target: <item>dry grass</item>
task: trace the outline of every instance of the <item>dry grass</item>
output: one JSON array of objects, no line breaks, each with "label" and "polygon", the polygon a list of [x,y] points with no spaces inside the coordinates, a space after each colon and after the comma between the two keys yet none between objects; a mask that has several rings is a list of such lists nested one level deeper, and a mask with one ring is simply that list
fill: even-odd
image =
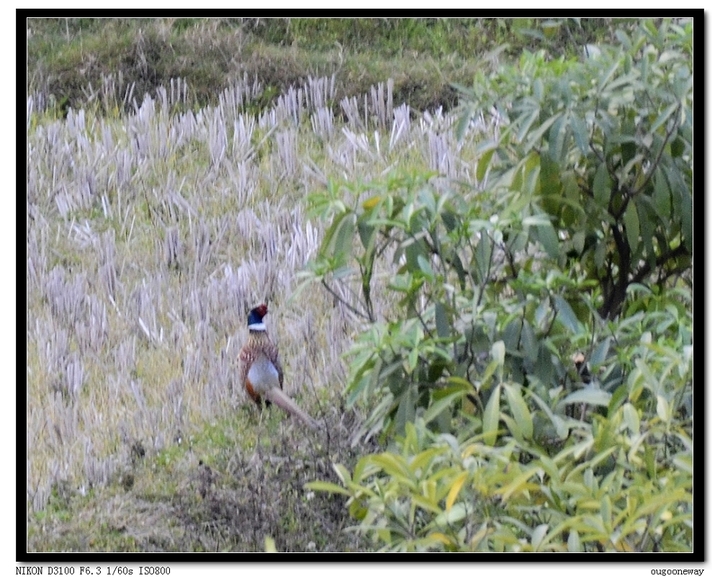
[{"label": "dry grass", "polygon": [[[316,287],[291,301],[297,274],[317,249],[324,224],[308,220],[303,199],[332,178],[354,180],[378,177],[391,168],[430,168],[449,178],[474,183],[474,141],[485,139],[489,129],[479,122],[461,144],[452,137],[452,118],[439,112],[411,120],[407,105],[393,103],[388,84],[341,103],[344,115],[333,115],[334,79],[320,78],[282,95],[274,106],[258,116],[242,111],[245,97],[263,89],[246,79],[219,95],[219,106],[177,113],[173,105],[187,97],[179,83],[135,103],[133,113],[99,117],[89,111],[70,111],[66,119],[54,119],[37,112],[35,96],[28,99],[27,252],[27,410],[29,545],[32,550],[262,550],[265,535],[274,536],[279,549],[306,550],[360,549],[357,539],[339,531],[350,523],[338,497],[308,497],[301,484],[316,479],[333,480],[332,462],[347,462],[362,449],[349,447],[357,417],[343,409],[344,352],[359,328],[357,320]],[[246,311],[260,301],[270,304],[269,331],[279,343],[285,368],[287,391],[327,427],[314,435],[270,410],[261,420],[238,390],[236,357],[244,339]]]}]

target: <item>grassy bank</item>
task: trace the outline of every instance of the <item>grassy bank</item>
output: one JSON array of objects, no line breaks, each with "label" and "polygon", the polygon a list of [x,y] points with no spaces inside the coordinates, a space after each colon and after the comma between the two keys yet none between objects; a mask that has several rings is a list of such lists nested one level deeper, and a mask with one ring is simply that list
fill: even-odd
[{"label": "grassy bank", "polygon": [[[439,18],[371,19],[205,18],[118,19],[30,18],[27,25],[29,92],[45,95],[48,104],[63,110],[86,107],[107,94],[107,84],[113,83],[113,100],[122,103],[127,87],[132,85],[135,97],[141,100],[144,93],[153,94],[158,86],[168,86],[173,78],[186,80],[194,107],[216,104],[219,93],[246,76],[265,87],[253,103],[260,111],[291,86],[300,86],[307,76],[336,76],[338,100],[368,92],[373,85],[393,77],[397,102],[405,102],[415,111],[453,108],[458,102],[452,84],[470,85],[486,56],[502,46],[511,59],[524,49],[562,50],[566,55],[578,54],[584,44],[609,35],[608,20],[548,21],[524,18]],[[530,30],[541,25],[544,36]]]}]

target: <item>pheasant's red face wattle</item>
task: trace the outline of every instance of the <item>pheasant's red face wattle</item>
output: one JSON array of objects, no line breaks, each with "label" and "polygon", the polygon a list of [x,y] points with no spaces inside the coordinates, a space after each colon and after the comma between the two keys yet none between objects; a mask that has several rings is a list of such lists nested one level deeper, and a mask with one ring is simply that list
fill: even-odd
[{"label": "pheasant's red face wattle", "polygon": [[262,304],[258,306],[255,309],[261,318],[263,318],[267,313],[268,309],[266,305]]}]

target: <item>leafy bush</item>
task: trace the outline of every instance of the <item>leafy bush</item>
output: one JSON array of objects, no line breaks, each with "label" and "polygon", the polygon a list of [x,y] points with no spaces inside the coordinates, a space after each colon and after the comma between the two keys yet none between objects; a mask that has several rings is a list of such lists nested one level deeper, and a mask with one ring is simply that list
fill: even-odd
[{"label": "leafy bush", "polygon": [[[552,219],[537,229],[545,251],[563,267],[575,267],[601,284],[603,296],[602,317],[614,317],[621,313],[628,285],[653,280],[659,283],[690,268],[692,247],[692,26],[664,22],[658,29],[647,19],[630,38],[621,28],[615,32],[621,46],[600,48],[588,45],[588,57],[582,62],[557,59],[547,63],[543,52],[523,54],[518,66],[500,68],[497,72],[477,75],[473,89],[462,91],[467,99],[460,134],[477,110],[494,106],[508,123],[498,142],[489,142],[481,149],[477,177],[486,180],[488,189],[518,191],[509,202],[535,204]],[[523,178],[525,190],[516,185]]]},{"label": "leafy bush", "polygon": [[[305,273],[306,283],[319,282],[368,325],[349,352],[348,403],[366,406],[369,415],[360,435],[390,441],[390,451],[361,458],[352,473],[336,464],[343,487],[320,481],[311,488],[346,494],[359,531],[371,536],[381,548],[396,550],[689,550],[692,544],[692,319],[687,271],[691,263],[691,130],[692,76],[688,59],[691,31],[676,24],[643,22],[631,38],[619,29],[620,47],[595,47],[584,61],[546,60],[542,53],[523,55],[518,66],[477,78],[457,131],[460,138],[476,113],[492,105],[505,122],[498,139],[484,143],[478,151],[477,178],[484,187],[465,187],[430,174],[393,174],[373,183],[333,184],[311,199],[316,214],[332,221],[316,258]],[[379,295],[394,296],[395,310],[376,312]]]}]

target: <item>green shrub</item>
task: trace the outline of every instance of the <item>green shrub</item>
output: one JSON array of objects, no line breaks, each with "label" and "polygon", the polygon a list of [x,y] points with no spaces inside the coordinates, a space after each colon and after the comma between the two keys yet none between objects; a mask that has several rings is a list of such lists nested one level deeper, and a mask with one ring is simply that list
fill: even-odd
[{"label": "green shrub", "polygon": [[548,61],[543,52],[523,54],[518,66],[500,67],[496,72],[478,74],[472,90],[464,89],[464,114],[458,129],[460,134],[477,111],[494,107],[507,123],[498,141],[490,141],[481,149],[477,169],[479,179],[484,179],[489,190],[510,191],[508,203],[531,203],[548,215],[549,222],[538,225],[537,234],[546,252],[563,267],[574,268],[600,284],[604,300],[599,312],[604,318],[617,316],[622,310],[628,285],[650,281],[663,285],[667,278],[686,272],[691,266],[692,238],[692,26],[663,21],[659,27],[645,19],[631,37],[621,29],[616,30],[619,46],[586,46],[588,56],[581,61],[559,59]]},{"label": "green shrub", "polygon": [[[342,486],[312,482],[310,488],[346,494],[351,515],[359,522],[353,529],[371,539],[377,548],[391,550],[575,551],[689,551],[692,547],[692,347],[688,340],[692,321],[685,308],[667,307],[690,299],[684,290],[670,292],[670,296],[651,295],[634,286],[632,307],[641,302],[650,312],[607,324],[606,333],[617,339],[617,354],[610,353],[589,384],[546,389],[534,376],[528,376],[527,385],[516,383],[502,371],[482,412],[458,414],[448,430],[437,429],[436,417],[447,408],[452,395],[442,392],[412,421],[407,421],[389,451],[360,458],[352,473],[336,464]],[[617,372],[624,378],[612,394],[604,389],[603,381]]]},{"label": "green shrub", "polygon": [[[348,403],[365,407],[368,417],[357,439],[379,435],[390,450],[362,458],[352,472],[336,465],[343,487],[320,481],[311,488],[346,494],[359,531],[371,537],[379,548],[394,550],[688,550],[692,548],[692,321],[690,292],[692,177],[690,148],[692,80],[688,54],[691,29],[665,22],[658,29],[647,20],[632,34],[616,33],[623,48],[602,47],[582,61],[547,60],[542,53],[522,55],[519,66],[478,77],[457,131],[460,138],[477,112],[494,105],[501,119],[499,139],[486,142],[478,150],[477,179],[483,186],[467,189],[433,174],[395,173],[373,182],[336,184],[310,200],[316,214],[330,221],[316,259],[305,272],[305,283],[318,282],[368,324],[349,352]],[[377,312],[380,295],[393,297],[394,309]]]}]

